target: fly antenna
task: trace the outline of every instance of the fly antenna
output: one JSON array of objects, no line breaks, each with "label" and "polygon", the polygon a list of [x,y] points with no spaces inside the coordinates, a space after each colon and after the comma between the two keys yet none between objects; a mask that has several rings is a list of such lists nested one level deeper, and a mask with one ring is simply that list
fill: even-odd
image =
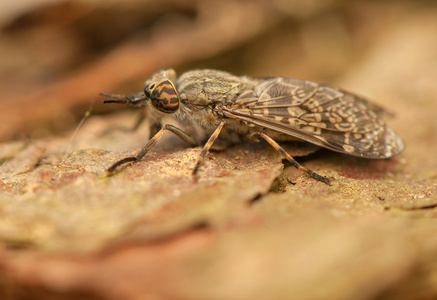
[{"label": "fly antenna", "polygon": [[114,94],[98,93],[102,96],[112,98],[114,99],[105,100],[104,103],[115,103],[126,104],[130,102],[128,98],[129,97],[127,97],[123,95],[118,94]]},{"label": "fly antenna", "polygon": [[104,103],[110,103],[127,104],[131,104],[136,105],[141,103],[149,99],[145,96],[144,92],[140,92],[129,96],[117,94],[112,94],[100,93],[100,95],[105,97],[112,98],[112,99],[105,100]]}]

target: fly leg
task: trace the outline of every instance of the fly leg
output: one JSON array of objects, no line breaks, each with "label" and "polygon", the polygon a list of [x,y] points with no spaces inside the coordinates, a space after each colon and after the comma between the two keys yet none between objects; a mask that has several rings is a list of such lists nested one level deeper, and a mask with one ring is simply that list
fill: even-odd
[{"label": "fly leg", "polygon": [[159,130],[141,150],[136,156],[130,157],[125,158],[117,162],[110,167],[107,171],[110,173],[114,172],[119,166],[129,162],[135,162],[141,160],[159,140],[163,134],[166,130],[171,131],[183,140],[190,144],[194,146],[197,145],[197,142],[183,131],[175,126],[167,124]]},{"label": "fly leg", "polygon": [[210,137],[207,142],[204,146],[201,152],[198,160],[193,170],[193,175],[196,175],[200,167],[200,166],[203,162],[206,155],[210,149],[211,147],[218,137],[222,129],[226,123],[225,121],[222,121]]},{"label": "fly leg", "polygon": [[291,156],[275,141],[271,138],[265,134],[260,132],[256,132],[251,135],[256,138],[262,138],[265,140],[274,148],[286,159],[297,169],[307,174],[312,177],[329,185],[330,185],[330,181],[331,180],[326,177],[320,175],[305,167],[301,165]]}]

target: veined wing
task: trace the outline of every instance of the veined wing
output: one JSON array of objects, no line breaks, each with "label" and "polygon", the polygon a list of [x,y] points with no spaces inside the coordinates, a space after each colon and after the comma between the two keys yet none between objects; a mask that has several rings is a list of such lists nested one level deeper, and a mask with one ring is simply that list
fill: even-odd
[{"label": "veined wing", "polygon": [[262,82],[253,90],[245,92],[237,98],[234,104],[224,110],[225,116],[238,119],[313,143],[332,150],[356,156],[370,158],[389,158],[401,152],[404,147],[402,140],[392,129],[385,124],[381,117],[384,112],[382,108],[350,93],[327,86],[317,84],[313,82],[278,77],[266,80]]}]

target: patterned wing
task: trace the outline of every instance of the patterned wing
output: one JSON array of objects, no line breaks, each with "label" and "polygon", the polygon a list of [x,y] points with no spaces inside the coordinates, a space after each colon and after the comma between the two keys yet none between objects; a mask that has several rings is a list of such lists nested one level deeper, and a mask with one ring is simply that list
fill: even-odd
[{"label": "patterned wing", "polygon": [[332,150],[355,156],[370,158],[387,158],[397,155],[403,150],[404,146],[402,139],[389,127],[385,123],[381,117],[384,112],[382,108],[350,93],[327,86],[317,84],[313,82],[284,78],[272,78],[262,82],[254,89],[241,94],[232,106],[226,108],[225,115],[232,118],[241,119],[247,123],[253,124],[313,143]]}]

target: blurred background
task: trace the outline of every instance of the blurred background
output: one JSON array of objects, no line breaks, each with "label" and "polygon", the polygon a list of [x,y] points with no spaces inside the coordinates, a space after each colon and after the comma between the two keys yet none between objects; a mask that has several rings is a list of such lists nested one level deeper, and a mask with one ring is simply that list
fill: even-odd
[{"label": "blurred background", "polygon": [[[0,9],[0,299],[78,299],[81,291],[93,291],[93,299],[139,299],[147,293],[150,299],[205,299],[215,294],[218,299],[431,299],[437,294],[437,183],[437,2],[433,0],[271,0],[75,0],[1,0]],[[334,177],[333,186],[322,185],[290,167],[285,169],[273,149],[244,144],[212,155],[199,182],[192,181],[188,167],[198,159],[197,149],[187,149],[185,144],[165,146],[151,158],[118,176],[102,178],[110,164],[143,146],[146,134],[119,133],[98,138],[98,134],[113,126],[134,124],[134,112],[119,112],[123,106],[105,105],[99,92],[131,94],[142,90],[144,80],[162,68],[174,68],[178,74],[197,68],[216,68],[239,75],[262,76],[284,76],[331,84],[364,96],[393,112],[395,116],[387,122],[405,139],[406,150],[394,159],[381,161],[364,160],[326,151],[298,161],[316,171]],[[91,106],[91,117],[75,138],[84,150],[73,152],[72,133]],[[98,246],[106,252],[72,259],[69,252],[92,251]],[[133,245],[112,249],[111,240],[121,237]],[[126,235],[126,228],[134,228],[132,236]],[[59,298],[46,296],[51,292],[60,294]],[[46,297],[33,296],[36,289]],[[33,252],[52,250],[39,256]]]},{"label": "blurred background", "polygon": [[159,69],[173,67],[179,73],[195,68],[217,68],[240,75],[261,76],[286,76],[337,85],[368,97],[398,113],[394,103],[416,97],[418,101],[434,93],[437,66],[435,50],[436,1],[400,1],[281,0],[267,1],[226,0],[222,1],[204,0],[147,0],[107,1],[3,0],[0,4],[0,141],[22,138],[37,138],[74,128],[92,102],[96,102],[92,114],[102,114],[121,107],[102,106],[98,92],[132,93],[142,90],[143,81]]}]

